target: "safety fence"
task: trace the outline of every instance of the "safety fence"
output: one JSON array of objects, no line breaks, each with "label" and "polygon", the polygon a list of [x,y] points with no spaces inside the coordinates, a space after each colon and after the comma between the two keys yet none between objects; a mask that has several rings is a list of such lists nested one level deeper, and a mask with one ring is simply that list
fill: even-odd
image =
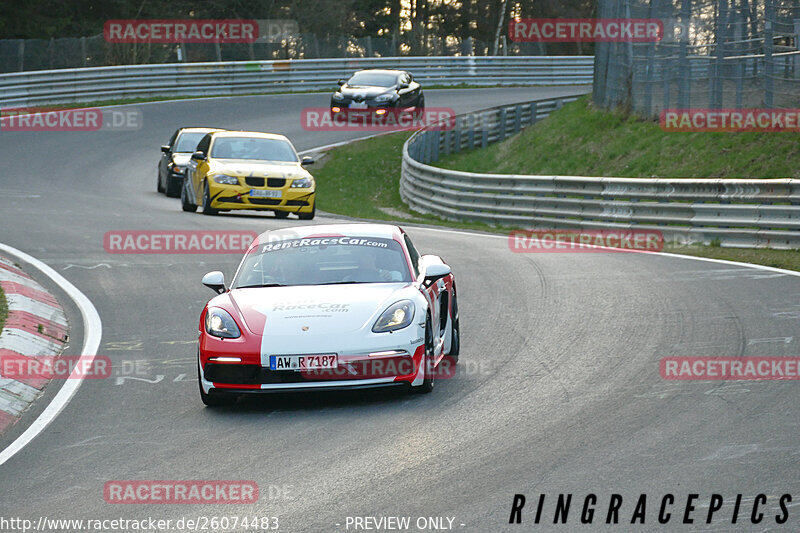
[{"label": "safety fence", "polygon": [[349,77],[356,70],[368,68],[397,68],[410,71],[423,85],[451,86],[464,85],[488,86],[493,85],[558,85],[591,84],[593,74],[593,58],[589,56],[465,56],[459,57],[413,57],[330,59],[149,65],[50,70],[0,75],[0,106],[7,107],[161,97],[194,96],[217,96],[280,92],[326,90],[335,88],[337,79]]}]

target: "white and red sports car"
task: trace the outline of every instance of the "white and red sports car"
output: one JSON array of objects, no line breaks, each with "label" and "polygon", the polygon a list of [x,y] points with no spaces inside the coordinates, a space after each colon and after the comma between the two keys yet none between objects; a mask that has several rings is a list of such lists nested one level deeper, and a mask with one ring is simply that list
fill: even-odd
[{"label": "white and red sports car", "polygon": [[456,284],[450,268],[437,255],[420,255],[403,229],[392,225],[344,224],[295,227],[265,232],[249,247],[229,287],[221,272],[209,272],[202,282],[220,294],[208,302],[200,316],[198,368],[201,398],[206,405],[221,405],[244,393],[328,389],[342,389],[404,385],[422,393],[432,391],[437,374],[453,372],[460,345]]}]

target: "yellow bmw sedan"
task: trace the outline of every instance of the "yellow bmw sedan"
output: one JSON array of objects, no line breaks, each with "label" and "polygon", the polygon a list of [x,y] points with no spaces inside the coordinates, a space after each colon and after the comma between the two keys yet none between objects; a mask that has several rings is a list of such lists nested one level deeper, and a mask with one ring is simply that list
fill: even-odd
[{"label": "yellow bmw sedan", "polygon": [[204,215],[217,215],[220,211],[237,210],[273,210],[277,218],[286,218],[291,213],[297,214],[300,219],[307,220],[313,219],[315,214],[315,182],[313,177],[304,167],[314,162],[309,158],[300,159],[292,144],[285,136],[258,132],[232,131],[214,131],[202,138],[192,156],[185,176],[181,194],[182,207],[184,211],[195,212],[200,205]]}]

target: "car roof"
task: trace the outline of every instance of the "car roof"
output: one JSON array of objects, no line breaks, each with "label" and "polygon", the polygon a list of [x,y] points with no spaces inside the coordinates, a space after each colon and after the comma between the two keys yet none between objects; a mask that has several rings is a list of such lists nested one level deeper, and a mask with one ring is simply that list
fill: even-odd
[{"label": "car roof", "polygon": [[202,133],[208,133],[212,132],[225,131],[225,130],[218,128],[196,127],[185,127],[180,129],[181,133],[187,132]]},{"label": "car roof", "polygon": [[281,140],[289,140],[286,136],[279,134],[249,131],[225,130],[221,130],[212,133],[215,138],[222,137],[246,137],[261,138]]},{"label": "car roof", "polygon": [[266,231],[259,236],[257,242],[261,243],[303,238],[341,235],[351,237],[382,238],[393,239],[400,236],[403,232],[399,226],[387,224],[359,223],[345,223],[341,224],[311,225],[299,226]]}]

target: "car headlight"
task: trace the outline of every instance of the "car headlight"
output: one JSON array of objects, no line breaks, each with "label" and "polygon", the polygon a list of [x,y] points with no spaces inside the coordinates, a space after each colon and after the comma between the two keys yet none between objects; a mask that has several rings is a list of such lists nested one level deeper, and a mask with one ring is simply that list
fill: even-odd
[{"label": "car headlight", "polygon": [[185,168],[173,164],[171,168],[172,172],[178,174],[183,174],[185,170]]},{"label": "car headlight", "polygon": [[240,330],[229,313],[222,309],[218,308],[212,308],[207,311],[205,319],[205,324],[206,332],[210,335],[222,338],[237,338],[241,336]]},{"label": "car headlight", "polygon": [[333,100],[337,100],[337,101],[345,99],[341,92],[338,92],[338,91],[333,94]]},{"label": "car headlight", "polygon": [[372,327],[372,331],[377,333],[382,332],[386,332],[398,330],[406,327],[411,324],[415,311],[415,307],[412,301],[408,300],[401,300],[388,307],[381,315]]},{"label": "car headlight", "polygon": [[294,179],[291,185],[291,188],[310,188],[313,183],[312,179],[308,177],[302,177],[304,178]]},{"label": "car headlight", "polygon": [[385,103],[390,101],[394,99],[394,95],[390,93],[385,93],[387,94],[383,94],[376,96],[373,100],[377,103]]},{"label": "car headlight", "polygon": [[228,185],[238,185],[240,181],[236,177],[225,175],[217,175],[212,178],[216,183]]}]

